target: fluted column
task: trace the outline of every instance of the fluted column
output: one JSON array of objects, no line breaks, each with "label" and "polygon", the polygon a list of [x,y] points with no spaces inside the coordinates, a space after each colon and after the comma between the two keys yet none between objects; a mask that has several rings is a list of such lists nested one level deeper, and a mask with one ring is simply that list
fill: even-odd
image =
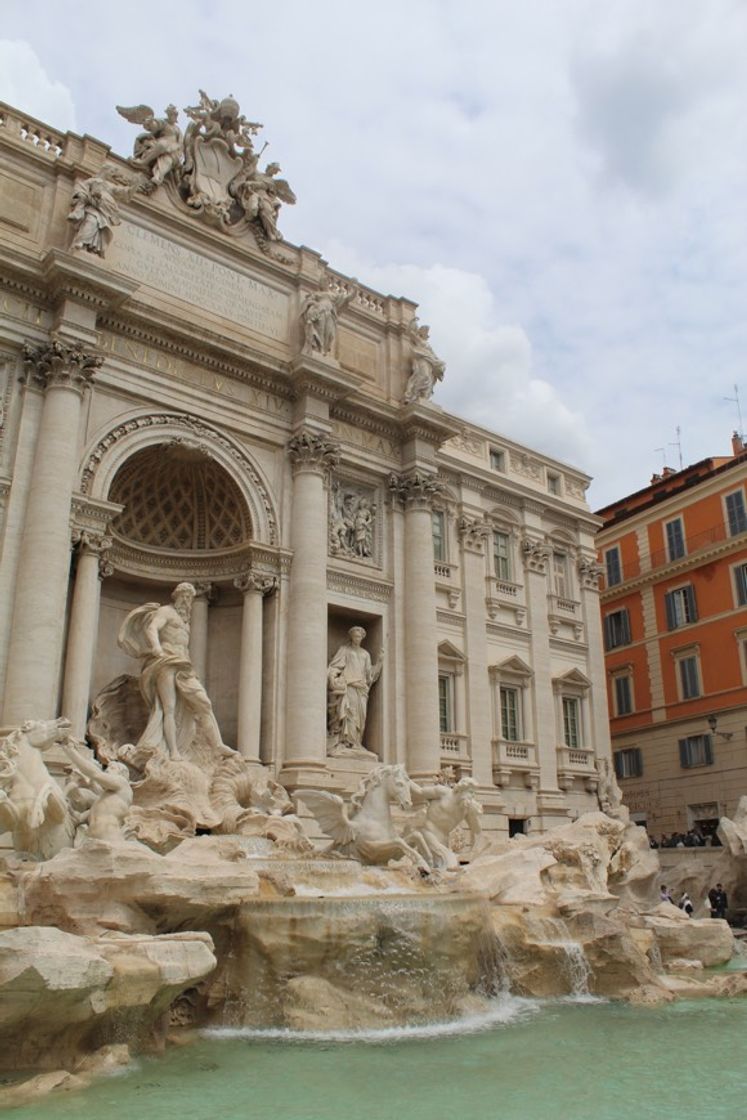
[{"label": "fluted column", "polygon": [[390,479],[393,497],[404,504],[405,591],[404,596],[405,648],[405,673],[407,768],[413,778],[432,776],[440,770],[440,735],[438,710],[438,650],[433,545],[432,514],[433,499],[441,493],[441,485],[433,475],[414,469],[408,474]]},{"label": "fluted column", "polygon": [[591,693],[589,702],[592,732],[592,744],[597,758],[609,758],[611,751],[601,614],[599,606],[599,580],[603,570],[594,557],[587,556],[579,559],[577,567],[579,579],[581,602],[586,634],[588,675],[591,682]]},{"label": "fluted column", "polygon": [[526,575],[526,595],[531,628],[534,678],[535,730],[538,757],[540,792],[546,791],[557,792],[557,741],[550,647],[550,631],[548,618],[547,573],[550,551],[541,540],[527,536],[521,540],[521,552]]},{"label": "fluted column", "polygon": [[488,661],[486,627],[484,542],[490,536],[490,528],[482,519],[463,515],[457,525],[462,549],[462,567],[467,665],[467,686],[470,742],[473,767],[472,776],[483,786],[493,786],[491,696],[487,665]]},{"label": "fluted column", "polygon": [[82,345],[55,338],[46,346],[25,349],[25,360],[30,377],[44,388],[45,394],[35,452],[16,582],[3,715],[3,723],[10,726],[29,718],[48,718],[57,714],[57,694],[64,633],[64,620],[70,557],[70,516],[78,453],[78,434],[83,393],[103,359],[84,352]]},{"label": "fluted column", "polygon": [[71,720],[73,734],[80,739],[85,735],[93,663],[98,631],[101,580],[112,571],[106,557],[113,541],[102,532],[85,529],[76,531],[73,538],[78,545],[78,559],[68,631],[62,706],[62,714]]},{"label": "fluted column", "polygon": [[324,766],[326,762],[327,689],[326,684],[327,649],[327,599],[326,576],[328,536],[327,494],[325,484],[329,472],[339,461],[338,444],[325,434],[305,427],[289,441],[288,450],[293,470],[291,529],[292,563],[290,572],[288,617],[285,766]]},{"label": "fluted column", "polygon": [[208,618],[209,604],[212,594],[212,584],[207,582],[203,583],[194,583],[196,595],[193,601],[190,623],[190,637],[189,644],[191,661],[197,676],[202,683],[206,685],[208,634]]},{"label": "fluted column", "polygon": [[242,756],[253,762],[260,762],[260,736],[262,701],[263,649],[263,597],[276,588],[276,579],[250,571],[236,578],[233,583],[243,594],[239,674],[237,747]]}]

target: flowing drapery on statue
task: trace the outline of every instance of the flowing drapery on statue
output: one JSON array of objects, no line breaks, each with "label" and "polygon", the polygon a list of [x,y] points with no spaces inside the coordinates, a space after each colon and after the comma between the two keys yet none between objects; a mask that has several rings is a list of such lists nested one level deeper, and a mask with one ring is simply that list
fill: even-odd
[{"label": "flowing drapery on statue", "polygon": [[354,626],[348,632],[349,640],[339,647],[328,666],[329,750],[330,754],[370,753],[363,747],[363,735],[367,717],[368,697],[372,686],[379,678],[383,663],[383,649],[376,664],[372,664],[370,654],[361,646],[367,632],[361,626]]},{"label": "flowing drapery on statue", "polygon": [[189,623],[195,590],[191,584],[181,583],[172,594],[173,606],[149,602],[129,613],[119,632],[118,643],[125,652],[141,661],[140,687],[149,712],[148,723],[136,746],[157,752],[163,752],[173,759],[186,758],[193,762],[197,744],[211,748],[211,754],[230,755],[234,753],[223,744],[211,702],[193,667],[189,652]]}]

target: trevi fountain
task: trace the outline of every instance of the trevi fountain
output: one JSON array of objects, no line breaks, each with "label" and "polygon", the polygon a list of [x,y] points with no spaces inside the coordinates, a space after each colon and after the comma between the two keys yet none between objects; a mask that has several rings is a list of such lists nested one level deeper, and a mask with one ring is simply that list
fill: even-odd
[{"label": "trevi fountain", "polygon": [[[0,754],[0,1102],[20,1117],[110,1116],[264,1118],[300,1120],[514,1117],[742,1116],[745,1098],[738,1051],[747,1021],[747,979],[731,927],[703,911],[707,883],[692,858],[684,858],[677,882],[697,903],[693,918],[660,898],[660,857],[630,818],[612,772],[606,735],[592,525],[584,510],[582,478],[563,476],[563,500],[537,498],[545,465],[509,447],[513,500],[501,502],[475,461],[484,432],[459,427],[429,399],[445,370],[409,306],[326,275],[320,258],[282,242],[277,215],[296,198],[274,162],[260,171],[255,132],[233,99],[202,95],[182,133],[177,109],[120,108],[141,130],[130,160],[113,159],[97,141],[56,134],[5,107],[0,136],[18,162],[40,160],[31,193],[61,154],[44,275],[50,291],[32,331],[17,359],[28,377],[23,401],[8,379],[6,428],[21,447],[28,400],[40,425],[33,481],[17,460],[26,526],[17,531],[15,479],[7,491],[6,556],[12,558],[12,614],[2,632],[6,692]],[[178,238],[231,239],[277,285],[257,320],[278,413],[266,430],[293,493],[292,512],[274,504],[269,450],[249,454],[203,419],[178,410],[168,359],[151,350],[141,363],[163,377],[161,413],[139,403],[126,420],[100,386],[127,324],[148,310],[135,280],[151,219],[166,230],[172,210],[187,233],[174,233],[174,269],[191,261]],[[722,820],[719,874],[736,904],[747,905],[747,798],[733,820]],[[491,736],[489,686],[529,695],[522,746]],[[273,326],[281,283],[296,283],[295,362],[289,375],[278,356],[287,336]],[[163,340],[178,339],[180,297],[199,305],[194,275],[159,313]],[[183,529],[194,513],[186,478],[207,486],[208,504],[194,520],[213,536],[210,550]],[[168,464],[174,501],[136,501],[161,461]],[[564,559],[579,598],[546,593],[549,557]],[[97,404],[80,448],[55,437],[82,424],[79,401],[90,391]],[[236,341],[227,373],[244,392],[257,370]],[[555,714],[589,728],[587,744],[555,744]],[[361,444],[341,474],[346,432],[380,433],[368,459]],[[452,554],[430,576],[435,528],[452,534]],[[493,532],[505,575],[485,582],[486,540]],[[225,314],[226,285],[204,296],[213,318]],[[446,727],[461,696],[471,735]],[[395,389],[365,380],[397,366]],[[217,583],[210,629],[205,574]],[[154,523],[138,537],[132,508]],[[76,549],[74,586],[68,588],[71,540]],[[397,452],[401,473],[377,461]],[[370,421],[355,429],[367,393]],[[215,329],[210,352],[229,342]],[[573,543],[557,526],[575,524]]]}]

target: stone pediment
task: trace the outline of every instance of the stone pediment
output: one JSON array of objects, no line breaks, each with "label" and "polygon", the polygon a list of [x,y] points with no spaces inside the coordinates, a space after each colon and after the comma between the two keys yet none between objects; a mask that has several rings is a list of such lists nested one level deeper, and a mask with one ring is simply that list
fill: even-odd
[{"label": "stone pediment", "polygon": [[464,654],[448,640],[442,640],[438,646],[438,657],[440,661],[453,663],[462,667],[466,662],[466,658]]},{"label": "stone pediment", "polygon": [[514,655],[490,667],[490,671],[494,674],[528,678],[534,675],[532,668],[518,655]]},{"label": "stone pediment", "polygon": [[553,684],[555,688],[571,687],[576,689],[587,690],[591,688],[591,681],[586,675],[577,668],[573,668],[564,673],[553,678]]}]

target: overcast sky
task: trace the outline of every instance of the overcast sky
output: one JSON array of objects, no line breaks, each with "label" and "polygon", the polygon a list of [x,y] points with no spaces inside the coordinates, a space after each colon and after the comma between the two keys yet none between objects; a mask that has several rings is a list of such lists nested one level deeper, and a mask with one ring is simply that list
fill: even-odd
[{"label": "overcast sky", "polygon": [[2,0],[0,97],[52,125],[94,135],[128,156],[135,130],[116,115],[114,104],[193,105],[199,86],[216,98],[233,93],[250,119],[263,121],[269,157],[279,161],[299,200],[281,213],[281,229],[289,240],[319,249],[332,265],[379,289],[415,299],[448,370],[435,398],[442,406],[594,474],[590,500],[595,508],[645,485],[664,463],[679,466],[676,429],[680,426],[683,463],[729,451],[731,431],[739,425],[733,387],[738,386],[747,420],[747,5],[738,0],[381,0],[286,0],[281,4],[226,0],[104,4],[87,1]]}]

